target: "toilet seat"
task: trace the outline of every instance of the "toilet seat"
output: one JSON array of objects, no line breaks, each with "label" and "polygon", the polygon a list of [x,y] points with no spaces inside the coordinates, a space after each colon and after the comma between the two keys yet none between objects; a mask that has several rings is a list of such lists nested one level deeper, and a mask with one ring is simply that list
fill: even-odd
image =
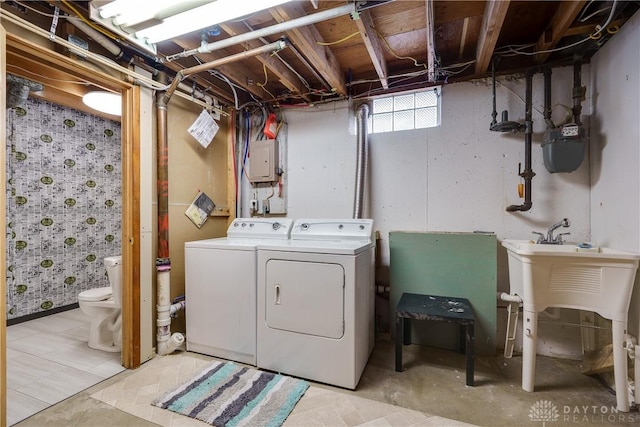
[{"label": "toilet seat", "polygon": [[90,289],[82,292],[78,295],[78,301],[96,302],[106,300],[112,297],[113,294],[111,286],[106,286],[108,287],[103,287]]}]

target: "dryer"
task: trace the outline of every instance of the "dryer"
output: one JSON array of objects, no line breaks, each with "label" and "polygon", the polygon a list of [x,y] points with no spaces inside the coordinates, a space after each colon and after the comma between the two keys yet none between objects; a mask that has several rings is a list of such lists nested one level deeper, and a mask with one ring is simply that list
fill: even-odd
[{"label": "dryer", "polygon": [[373,272],[374,268],[373,221],[368,219],[299,219],[294,222],[290,240],[283,245],[259,244],[258,252],[257,367],[351,389],[356,387],[373,348],[374,342],[374,306],[375,290]]},{"label": "dryer", "polygon": [[287,242],[293,223],[293,219],[279,218],[238,218],[231,223],[228,229],[226,238],[220,238],[186,242],[185,247],[186,340],[186,350],[226,359],[256,365],[256,306],[257,244],[270,241],[273,246],[278,242]]}]

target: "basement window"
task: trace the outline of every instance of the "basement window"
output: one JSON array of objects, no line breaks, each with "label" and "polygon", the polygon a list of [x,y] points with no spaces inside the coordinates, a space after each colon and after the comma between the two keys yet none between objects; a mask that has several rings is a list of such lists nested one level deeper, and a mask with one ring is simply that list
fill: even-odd
[{"label": "basement window", "polygon": [[435,87],[424,91],[407,93],[386,97],[374,98],[372,104],[372,112],[369,124],[369,133],[378,133],[435,127],[439,126],[440,122],[440,87]]}]

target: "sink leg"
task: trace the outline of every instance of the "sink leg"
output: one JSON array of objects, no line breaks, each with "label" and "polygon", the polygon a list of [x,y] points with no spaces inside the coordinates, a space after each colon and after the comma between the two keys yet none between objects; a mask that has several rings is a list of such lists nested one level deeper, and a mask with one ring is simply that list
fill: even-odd
[{"label": "sink leg", "polygon": [[626,326],[626,322],[612,320],[612,331],[614,370],[615,383],[617,406],[618,411],[629,412],[628,383],[627,353],[623,346],[625,340]]},{"label": "sink leg", "polygon": [[538,313],[533,311],[525,310],[523,312],[523,348],[522,371],[522,387],[525,391],[534,392],[536,355],[537,329]]}]

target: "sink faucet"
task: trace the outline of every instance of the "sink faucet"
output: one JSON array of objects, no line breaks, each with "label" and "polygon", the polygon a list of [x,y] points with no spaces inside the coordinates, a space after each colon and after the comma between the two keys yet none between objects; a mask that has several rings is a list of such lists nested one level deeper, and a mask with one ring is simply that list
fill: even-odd
[{"label": "sink faucet", "polygon": [[570,226],[570,220],[567,218],[563,218],[562,220],[550,226],[547,232],[546,236],[542,233],[533,231],[533,234],[539,235],[536,243],[541,244],[563,244],[563,235],[568,235],[571,233],[560,233],[554,237],[553,232],[557,229],[561,227],[565,227],[565,228]]}]

